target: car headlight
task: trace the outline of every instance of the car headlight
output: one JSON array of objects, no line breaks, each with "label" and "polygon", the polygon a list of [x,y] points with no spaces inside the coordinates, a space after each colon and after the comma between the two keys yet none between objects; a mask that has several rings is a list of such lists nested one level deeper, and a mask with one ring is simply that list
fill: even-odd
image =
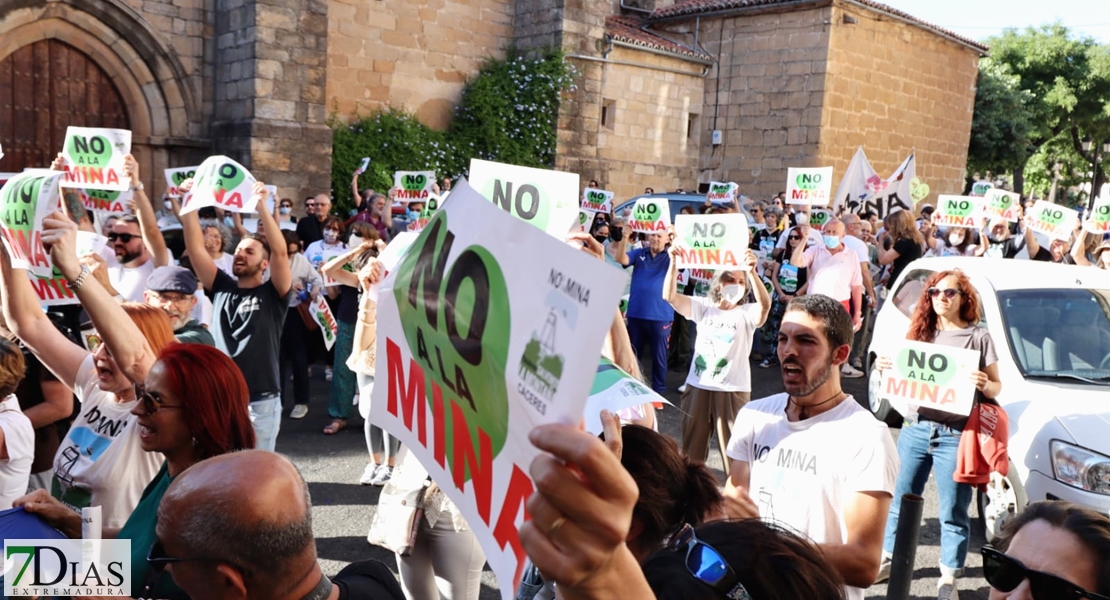
[{"label": "car headlight", "polygon": [[1110,457],[1105,456],[1080,447],[1057,440],[1053,440],[1050,445],[1053,468],[1055,478],[1065,484],[1085,490],[1105,495],[1110,495]]}]

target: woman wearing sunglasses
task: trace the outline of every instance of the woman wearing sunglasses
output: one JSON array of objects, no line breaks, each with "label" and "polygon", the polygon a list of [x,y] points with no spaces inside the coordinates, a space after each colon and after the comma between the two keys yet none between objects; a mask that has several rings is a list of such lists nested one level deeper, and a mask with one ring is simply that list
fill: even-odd
[{"label": "woman wearing sunglasses", "polygon": [[1062,501],[1046,501],[1030,504],[1024,511],[1005,526],[1002,536],[994,545],[981,548],[984,576],[991,587],[990,600],[1110,600],[1110,519],[1099,513]]},{"label": "woman wearing sunglasses", "polygon": [[[930,471],[934,471],[939,499],[939,518],[941,525],[941,558],[938,597],[942,600],[957,598],[956,579],[965,565],[970,533],[969,509],[973,488],[970,484],[954,482],[960,438],[969,417],[922,407],[908,415],[897,444],[901,465],[886,525],[879,581],[888,578],[902,495],[909,493],[921,495]],[[929,278],[916,306],[906,339],[973,350],[979,352],[979,370],[971,374],[976,391],[973,410],[977,410],[980,402],[994,403],[1001,390],[995,347],[989,333],[977,325],[980,319],[980,307],[976,291],[962,270],[936,272]],[[878,357],[875,366],[882,371],[894,365],[889,357]]]}]

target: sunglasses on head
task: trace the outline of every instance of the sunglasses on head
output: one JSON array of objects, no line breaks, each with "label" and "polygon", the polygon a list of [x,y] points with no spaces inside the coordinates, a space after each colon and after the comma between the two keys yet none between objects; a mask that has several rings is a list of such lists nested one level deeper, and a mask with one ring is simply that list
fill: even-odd
[{"label": "sunglasses on head", "polygon": [[930,298],[936,298],[942,294],[947,299],[953,299],[957,295],[961,293],[959,290],[951,288],[942,290],[936,287],[932,287],[927,289],[927,292]]},{"label": "sunglasses on head", "polygon": [[1017,560],[990,546],[981,548],[984,576],[990,586],[1004,593],[1009,593],[1019,586],[1023,581],[1028,580],[1031,594],[1034,600],[1110,600],[1107,596],[1100,595],[1086,590],[1060,577],[1030,569]]},{"label": "sunglasses on head", "polygon": [[108,233],[107,237],[110,242],[114,242],[118,240],[122,241],[124,243],[129,243],[133,239],[134,239],[140,236],[136,234],[120,233],[113,233]]},{"label": "sunglasses on head", "polygon": [[690,574],[700,581],[732,600],[751,600],[750,594],[739,580],[738,576],[719,553],[712,547],[698,539],[692,526],[686,523],[672,539],[670,547],[673,551],[680,552],[685,549],[685,565]]}]

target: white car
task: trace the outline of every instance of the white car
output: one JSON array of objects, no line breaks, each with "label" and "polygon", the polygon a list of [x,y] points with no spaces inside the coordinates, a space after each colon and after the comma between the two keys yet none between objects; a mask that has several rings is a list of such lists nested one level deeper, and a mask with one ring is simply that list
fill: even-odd
[{"label": "white car", "polygon": [[[876,356],[892,356],[891,348],[905,338],[912,314],[926,280],[935,272],[957,268],[963,270],[979,293],[982,315],[981,325],[990,332],[998,354],[1002,391],[998,400],[1008,414],[1010,471],[1006,478],[993,478],[985,493],[979,493],[979,510],[990,538],[998,534],[1003,523],[1031,502],[1049,499],[1066,500],[1110,515],[1110,271],[1026,260],[951,257],[921,259],[906,266],[876,318],[874,334],[868,353],[872,365]],[[893,426],[901,426],[902,418],[879,394],[880,375],[872,366],[869,375],[868,406],[875,416]]]}]

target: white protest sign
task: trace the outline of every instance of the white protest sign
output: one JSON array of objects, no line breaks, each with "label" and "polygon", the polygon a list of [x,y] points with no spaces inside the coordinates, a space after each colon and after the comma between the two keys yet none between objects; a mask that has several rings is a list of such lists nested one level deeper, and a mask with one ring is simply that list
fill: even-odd
[{"label": "white protest sign", "polygon": [[[1020,204],[1020,195],[1015,193],[991,187],[982,196],[985,201],[981,201],[983,215],[988,219],[1000,218],[1010,222],[1018,222],[1018,208]],[[976,193],[971,195],[976,198]]]},{"label": "white protest sign", "polygon": [[801,204],[817,206],[828,206],[830,202],[833,171],[833,167],[802,168],[790,167],[788,171],[788,177],[786,195],[786,204]]},{"label": "white protest sign", "polygon": [[356,174],[361,174],[365,172],[369,165],[370,161],[370,157],[362,157],[360,165],[356,170]]},{"label": "white protest sign", "polygon": [[600,417],[601,410],[608,410],[613,413],[638,405],[661,403],[671,404],[670,402],[617,366],[610,360],[603,357],[598,365],[584,413],[586,431],[597,434],[602,433],[603,427]]},{"label": "white protest sign", "polygon": [[1084,221],[1083,226],[1087,232],[1095,234],[1103,234],[1110,233],[1110,195],[1104,195],[1096,200],[1091,210],[1088,218]]},{"label": "white protest sign", "polygon": [[579,208],[577,193],[580,177],[576,174],[471,159],[469,185],[476,190],[496,206],[520,219],[536,226],[562,241],[575,224]]},{"label": "white protest sign", "polygon": [[[539,454],[526,437],[537,424],[556,422],[579,424],[599,361],[600,347],[627,280],[602,262],[506,214],[464,182],[459,182],[444,206],[421,233],[395,270],[382,282],[377,309],[377,377],[369,418],[407,446],[463,515],[476,536],[499,583],[503,600],[513,599],[527,558],[519,538],[519,528],[525,518],[525,502],[535,489],[528,473],[532,460]],[[574,207],[577,211],[577,188],[572,186]]]},{"label": "white protest sign", "polygon": [[983,208],[983,198],[968,196],[942,195],[938,196],[937,207],[932,218],[933,224],[938,227],[978,228],[978,222]]},{"label": "white protest sign", "polygon": [[745,215],[736,213],[715,215],[677,215],[675,221],[675,238],[678,243],[677,269],[694,268],[735,270],[744,268],[743,263],[749,241],[750,232]]},{"label": "white protest sign", "polygon": [[2,160],[4,156],[3,150],[2,149],[2,145],[0,145],[0,160]]},{"label": "white protest sign", "polygon": [[814,228],[819,229],[823,227],[827,222],[833,218],[833,214],[831,210],[814,209],[809,212],[809,225]]},{"label": "white protest sign", "polygon": [[102,212],[108,214],[122,215],[131,213],[130,204],[133,198],[133,193],[130,189],[123,191],[84,189],[73,189],[71,193],[75,193],[86,210]]},{"label": "white protest sign", "polygon": [[[394,270],[401,259],[407,252],[418,237],[416,232],[399,232],[387,245],[385,249],[379,254],[378,260],[383,266],[382,276],[383,280]],[[372,285],[365,291],[376,304],[377,303],[381,282]]]},{"label": "white protest sign", "polygon": [[394,200],[406,203],[413,202],[425,202],[432,193],[432,187],[435,183],[435,171],[397,171],[394,175],[394,186],[397,190]]},{"label": "white protest sign", "polygon": [[434,194],[431,194],[420,211],[416,219],[409,223],[407,230],[410,232],[417,233],[423,230],[423,229],[442,205],[444,201],[444,197],[438,197]]},{"label": "white protest sign", "polygon": [[594,213],[584,210],[580,210],[578,216],[578,229],[582,232],[590,232],[592,226]]},{"label": "white protest sign", "polygon": [[1078,222],[1078,214],[1076,210],[1042,200],[1038,200],[1029,212],[1028,226],[1035,232],[1043,233],[1053,239],[1069,240]]},{"label": "white protest sign", "polygon": [[39,277],[50,277],[53,272],[52,263],[42,243],[43,220],[51,213],[60,209],[60,196],[59,183],[66,173],[45,169],[29,169],[10,179],[0,191],[0,235],[8,252],[12,268],[25,270]]},{"label": "white protest sign", "polygon": [[76,253],[78,257],[84,256],[88,254],[99,254],[101,250],[105,247],[108,241],[106,237],[95,232],[89,231],[78,230],[76,234]]},{"label": "white protest sign", "polygon": [[165,169],[164,174],[166,182],[166,195],[180,198],[183,206],[190,194],[183,194],[178,187],[187,179],[194,178],[200,166],[185,167]]},{"label": "white protest sign", "polygon": [[905,340],[901,342],[892,360],[893,367],[882,372],[880,395],[888,400],[892,406],[904,414],[909,405],[935,409],[964,416],[969,415],[973,405],[976,388],[970,377],[979,367],[980,355],[978,351],[942,345]]},{"label": "white protest sign", "polygon": [[316,300],[311,301],[310,309],[310,313],[314,321],[318,324],[327,349],[331,349],[336,340],[338,332],[338,325],[326,300],[325,294],[317,294]]},{"label": "white protest sign", "polygon": [[119,191],[128,190],[131,183],[124,173],[124,160],[131,151],[131,131],[118,129],[71,127],[67,128],[63,149],[63,154],[66,161],[66,176],[60,183],[61,187],[74,188],[90,188]]},{"label": "white protest sign", "polygon": [[985,197],[989,190],[993,189],[994,187],[993,183],[986,181],[977,181],[972,185],[972,189],[970,193],[971,196],[980,197]]},{"label": "white protest sign", "polygon": [[736,200],[738,189],[738,184],[730,182],[721,182],[711,181],[709,187],[706,198],[711,202],[722,203],[732,202]]},{"label": "white protest sign", "polygon": [[671,216],[669,206],[669,201],[665,198],[650,198],[646,197],[638,199],[632,209],[632,213],[628,216],[627,225],[631,231],[643,233],[665,233],[671,222]]},{"label": "white protest sign", "polygon": [[267,184],[263,186],[267,190],[266,205],[266,210],[269,214],[273,214],[278,192],[277,187],[274,185]]},{"label": "white protest sign", "polygon": [[586,188],[583,193],[580,210],[594,213],[610,213],[612,209],[613,192],[591,188]]},{"label": "white protest sign", "polygon": [[244,213],[255,212],[257,201],[253,194],[253,185],[257,182],[247,169],[235,161],[225,156],[211,156],[198,167],[191,192],[188,198],[184,200],[180,213],[185,214],[209,206],[215,206],[228,211]]}]

